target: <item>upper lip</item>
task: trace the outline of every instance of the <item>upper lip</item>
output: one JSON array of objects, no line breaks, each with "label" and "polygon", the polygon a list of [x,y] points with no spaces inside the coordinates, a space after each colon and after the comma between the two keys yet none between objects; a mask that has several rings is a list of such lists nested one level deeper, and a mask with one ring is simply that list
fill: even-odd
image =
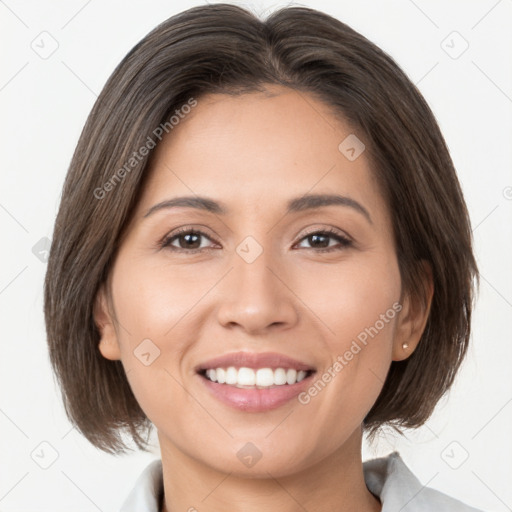
[{"label": "upper lip", "polygon": [[245,352],[233,352],[214,358],[207,360],[196,367],[196,371],[199,372],[208,369],[235,367],[239,368],[244,367],[256,369],[261,368],[269,368],[273,369],[282,368],[289,368],[307,371],[309,370],[314,371],[314,367],[304,362],[299,361],[283,354],[268,352],[263,353]]}]

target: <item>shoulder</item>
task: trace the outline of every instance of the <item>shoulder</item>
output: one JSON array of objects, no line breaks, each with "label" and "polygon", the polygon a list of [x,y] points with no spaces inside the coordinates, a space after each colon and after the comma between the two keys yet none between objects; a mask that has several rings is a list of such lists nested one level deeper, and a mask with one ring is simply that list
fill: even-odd
[{"label": "shoulder", "polygon": [[382,512],[389,512],[399,510],[403,512],[422,512],[426,511],[445,512],[483,512],[432,488],[427,487],[421,483],[406,465],[396,451],[387,456],[363,462],[363,468],[367,487],[375,495],[379,497],[382,504]]},{"label": "shoulder", "polygon": [[134,486],[118,512],[160,512],[160,502],[163,495],[162,461],[159,459],[153,461],[145,468],[136,481]]}]

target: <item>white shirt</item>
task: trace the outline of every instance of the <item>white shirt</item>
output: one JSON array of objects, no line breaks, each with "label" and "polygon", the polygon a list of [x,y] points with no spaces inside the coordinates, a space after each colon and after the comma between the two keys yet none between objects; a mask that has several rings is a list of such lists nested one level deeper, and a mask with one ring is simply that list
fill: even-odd
[{"label": "white shirt", "polygon": [[[482,512],[463,503],[439,491],[423,486],[405,464],[396,451],[387,456],[363,462],[364,477],[367,488],[380,499],[382,506],[381,512]],[[155,460],[147,466],[136,482],[134,487],[121,508],[119,512],[160,512],[160,503],[163,496],[163,488],[162,465],[161,460]]]}]

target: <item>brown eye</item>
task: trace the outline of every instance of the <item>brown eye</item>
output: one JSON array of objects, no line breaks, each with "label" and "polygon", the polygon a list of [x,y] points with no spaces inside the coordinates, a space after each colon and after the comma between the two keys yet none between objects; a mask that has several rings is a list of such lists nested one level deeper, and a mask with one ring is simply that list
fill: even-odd
[{"label": "brown eye", "polygon": [[[317,252],[329,252],[344,249],[352,245],[352,241],[347,238],[336,231],[332,230],[325,230],[323,231],[318,231],[310,233],[301,239],[303,241],[307,241],[310,245],[312,249],[317,250]],[[333,245],[330,244],[333,239],[336,243]]]},{"label": "brown eye", "polygon": [[204,239],[211,240],[206,234],[198,230],[184,229],[182,230],[171,234],[164,239],[161,244],[161,248],[166,248],[175,251],[195,252],[209,247],[207,246],[201,246]]}]

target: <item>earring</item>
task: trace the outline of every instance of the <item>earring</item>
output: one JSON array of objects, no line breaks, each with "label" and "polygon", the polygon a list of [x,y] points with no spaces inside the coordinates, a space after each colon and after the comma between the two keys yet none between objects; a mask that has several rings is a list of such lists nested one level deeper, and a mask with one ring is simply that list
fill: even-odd
[{"label": "earring", "polygon": [[405,350],[407,350],[407,349],[409,346],[410,345],[406,342],[402,344],[402,348]]}]

